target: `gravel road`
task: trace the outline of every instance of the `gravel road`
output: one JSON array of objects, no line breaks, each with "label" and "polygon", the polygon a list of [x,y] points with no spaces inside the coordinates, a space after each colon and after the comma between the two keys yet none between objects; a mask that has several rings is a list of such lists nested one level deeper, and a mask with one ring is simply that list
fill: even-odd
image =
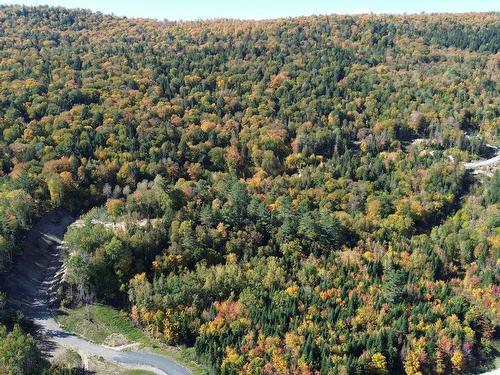
[{"label": "gravel road", "polygon": [[484,167],[493,166],[498,163],[500,162],[500,154],[493,157],[485,160],[481,160],[465,163],[464,165],[466,169],[474,169]]},{"label": "gravel road", "polygon": [[131,368],[147,369],[158,374],[175,375],[187,375],[192,374],[189,370],[164,356],[142,352],[120,351],[92,343],[63,330],[54,319],[55,312],[52,308],[56,302],[55,295],[64,275],[64,265],[60,254],[62,239],[66,229],[75,219],[68,214],[63,212],[56,212],[44,216],[32,229],[28,235],[25,250],[16,262],[15,268],[3,279],[4,288],[11,304],[33,320],[43,338],[43,350],[49,354],[53,353],[58,347],[71,348],[79,352],[100,356],[109,361]]}]

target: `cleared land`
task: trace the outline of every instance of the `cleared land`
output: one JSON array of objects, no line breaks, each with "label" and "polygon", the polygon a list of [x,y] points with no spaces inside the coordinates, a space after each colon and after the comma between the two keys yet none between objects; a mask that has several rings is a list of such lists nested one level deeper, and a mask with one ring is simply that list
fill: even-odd
[{"label": "cleared land", "polygon": [[56,293],[64,274],[63,262],[60,254],[62,239],[67,227],[74,221],[73,217],[63,212],[56,212],[44,216],[32,229],[28,235],[24,252],[9,275],[4,280],[4,285],[11,305],[21,311],[28,317],[32,318],[38,332],[42,334],[44,352],[51,355],[59,348],[71,348],[79,353],[83,353],[87,356],[96,356],[107,361],[113,362],[125,367],[149,370],[159,374],[176,375],[184,375],[191,374],[190,370],[163,355],[143,352],[121,351],[95,343],[90,342],[62,329],[54,318],[56,314],[52,307],[56,301]]}]

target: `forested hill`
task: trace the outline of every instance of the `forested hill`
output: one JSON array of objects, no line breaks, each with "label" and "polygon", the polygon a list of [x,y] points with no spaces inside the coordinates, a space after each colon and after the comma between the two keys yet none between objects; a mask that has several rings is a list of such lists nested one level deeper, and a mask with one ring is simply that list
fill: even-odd
[{"label": "forested hill", "polygon": [[[217,374],[459,374],[491,366],[499,323],[500,173],[475,177],[465,170],[462,163],[491,156],[493,146],[499,146],[500,110],[500,13],[396,16],[322,16],[259,21],[222,20],[191,22],[168,22],[120,18],[82,10],[42,7],[4,6],[0,8],[0,268],[8,268],[34,219],[59,206],[75,213],[90,210],[82,224],[71,227],[64,241],[69,248],[66,302],[73,303],[71,290],[80,284],[100,302],[121,306],[149,334],[169,344],[195,345],[197,356]],[[0,373],[5,363],[0,343]],[[0,326],[0,340],[9,333]]]}]

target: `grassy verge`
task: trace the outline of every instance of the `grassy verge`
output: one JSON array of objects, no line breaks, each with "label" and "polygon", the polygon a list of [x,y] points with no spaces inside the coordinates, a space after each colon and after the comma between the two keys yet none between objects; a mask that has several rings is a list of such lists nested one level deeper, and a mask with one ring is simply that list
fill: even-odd
[{"label": "grassy verge", "polygon": [[[196,375],[206,374],[207,370],[195,361],[194,351],[190,348],[175,348],[164,345],[157,340],[150,338],[141,330],[135,327],[126,314],[110,307],[101,305],[94,305],[87,308],[67,309],[62,310],[62,314],[58,316],[56,320],[63,328],[97,344],[103,344],[113,346],[118,346],[132,344],[138,344],[140,350],[148,351],[167,356],[190,369]],[[129,374],[144,374],[144,372],[132,372]]]}]

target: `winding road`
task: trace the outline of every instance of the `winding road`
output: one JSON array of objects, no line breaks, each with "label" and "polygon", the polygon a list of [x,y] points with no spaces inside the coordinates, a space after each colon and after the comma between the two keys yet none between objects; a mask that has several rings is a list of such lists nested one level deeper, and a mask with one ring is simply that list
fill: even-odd
[{"label": "winding road", "polygon": [[56,212],[44,216],[38,223],[34,225],[27,238],[25,250],[10,273],[4,277],[3,284],[11,304],[33,320],[43,338],[43,348],[46,353],[53,353],[58,347],[71,348],[81,353],[100,356],[107,360],[129,368],[146,369],[158,374],[171,375],[187,375],[192,374],[189,370],[165,356],[143,352],[125,351],[120,351],[92,343],[63,330],[54,319],[55,310],[51,309],[56,303],[56,292],[64,275],[64,266],[60,252],[63,236],[67,227],[75,220],[68,213]]}]

